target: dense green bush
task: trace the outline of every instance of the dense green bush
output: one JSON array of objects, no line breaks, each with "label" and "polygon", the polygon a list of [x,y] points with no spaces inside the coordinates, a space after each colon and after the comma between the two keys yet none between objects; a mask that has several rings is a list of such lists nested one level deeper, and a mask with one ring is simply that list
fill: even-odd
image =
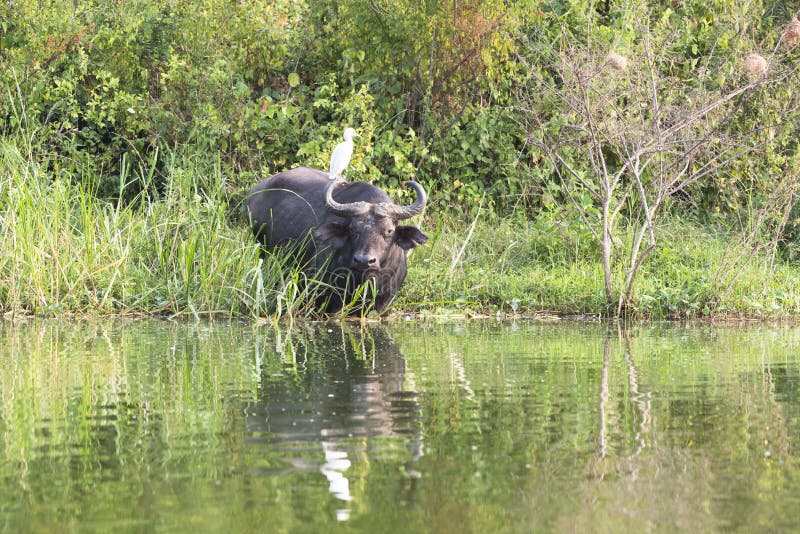
[{"label": "dense green bush", "polygon": [[129,2],[41,0],[6,4],[2,13],[2,82],[5,102],[0,118],[1,134],[26,138],[35,154],[57,154],[103,177],[97,194],[112,197],[118,194],[121,165],[146,163],[157,168],[153,187],[162,188],[166,153],[205,159],[208,166],[220,164],[238,189],[262,175],[300,164],[323,167],[345,124],[355,126],[363,136],[350,172],[353,177],[383,181],[392,189],[411,174],[441,193],[442,202],[471,204],[487,193],[492,204],[510,205],[525,188],[516,164],[524,139],[512,117],[510,88],[519,74],[513,63],[515,14],[499,0],[474,0],[470,2],[391,2],[253,1],[231,3],[226,1],[136,0]]},{"label": "dense green bush", "polygon": [[[361,135],[347,177],[377,182],[402,198],[401,181],[413,176],[431,191],[432,209],[475,213],[476,206],[500,216],[515,212],[531,219],[542,210],[557,208],[574,218],[553,167],[535,145],[539,133],[569,124],[571,111],[544,97],[530,81],[532,71],[557,86],[562,82],[539,52],[543,45],[560,51],[568,40],[584,42],[598,53],[634,50],[639,44],[633,22],[647,20],[654,34],[670,34],[670,60],[657,66],[676,79],[691,85],[700,66],[710,73],[701,83],[723,85],[741,74],[741,58],[750,51],[782,55],[772,63],[788,70],[797,64],[798,48],[781,44],[781,30],[792,15],[789,4],[724,0],[629,4],[575,0],[506,2],[502,0],[354,0],[346,3],[323,0],[125,0],[35,0],[5,3],[0,12],[0,81],[3,91],[0,112],[0,134],[49,167],[48,176],[73,168],[95,177],[95,195],[113,199],[123,192],[130,201],[146,188],[151,196],[165,193],[174,162],[191,160],[197,187],[221,187],[240,192],[262,176],[301,164],[324,168],[345,126],[355,126]],[[767,204],[776,189],[795,193],[798,128],[798,72],[785,76],[780,86],[741,103],[731,127],[773,136],[768,150],[758,151],[680,192],[673,205],[683,213],[704,221],[726,216],[733,222]],[[764,129],[763,116],[785,120],[781,128]],[[786,221],[796,234],[796,215]],[[203,179],[221,173],[224,181]],[[785,241],[784,249],[792,256],[793,246]]]},{"label": "dense green bush", "polygon": [[[678,76],[693,76],[697,66],[713,51],[718,70],[705,83],[723,83],[737,72],[742,55],[751,50],[770,51],[791,14],[763,5],[742,5],[730,0],[642,6],[579,1],[506,3],[499,0],[437,1],[398,1],[250,0],[245,2],[156,0],[108,1],[38,0],[7,3],[1,13],[3,111],[0,115],[0,130],[5,135],[23,134],[37,153],[56,153],[77,162],[106,178],[98,193],[114,196],[124,154],[127,162],[152,161],[154,152],[199,156],[210,165],[221,164],[235,187],[243,187],[258,176],[303,163],[323,167],[345,124],[355,126],[362,135],[350,175],[394,187],[412,173],[434,190],[442,205],[475,206],[485,195],[486,205],[503,213],[520,205],[536,211],[552,180],[519,124],[515,98],[527,75],[516,58],[535,50],[534,41],[557,43],[565,23],[576,38],[588,40],[599,50],[632,48],[636,39],[632,22],[644,12],[655,28],[672,33],[673,55],[683,60],[663,66]],[[769,167],[779,172],[796,151],[797,126],[785,128],[786,140],[771,161],[756,159],[697,185],[689,194],[690,209],[708,213],[738,205],[743,190],[769,189]],[[747,105],[767,107],[790,106],[797,97],[796,77],[787,80],[782,99],[754,101]],[[564,117],[564,111],[541,103],[541,125]],[[746,121],[749,115],[744,108],[741,129],[758,127]],[[158,172],[169,162],[156,159]]]}]

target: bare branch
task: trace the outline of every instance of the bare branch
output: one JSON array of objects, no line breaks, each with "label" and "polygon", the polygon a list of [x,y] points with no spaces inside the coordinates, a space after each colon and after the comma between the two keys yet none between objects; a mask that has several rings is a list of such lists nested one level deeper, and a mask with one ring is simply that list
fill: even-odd
[{"label": "bare branch", "polygon": [[[527,124],[541,132],[543,139],[538,145],[552,162],[564,193],[601,246],[607,299],[611,305],[613,269],[623,268],[625,277],[616,308],[619,314],[632,297],[634,284],[642,265],[655,247],[658,224],[669,198],[771,144],[774,132],[786,128],[785,121],[797,112],[800,97],[796,91],[777,109],[770,110],[775,120],[747,128],[736,121],[759,119],[748,103],[763,96],[771,86],[778,87],[796,73],[796,65],[782,67],[775,48],[767,63],[769,68],[759,75],[720,90],[718,79],[730,82],[730,62],[720,61],[718,43],[712,43],[710,52],[692,63],[693,73],[674,75],[676,64],[686,65],[689,60],[675,56],[671,40],[677,35],[674,30],[666,34],[651,31],[645,18],[639,22],[637,40],[630,44],[622,69],[607,58],[622,58],[613,51],[593,49],[592,28],[587,29],[587,41],[579,44],[563,26],[559,44],[540,42],[535,48],[535,62],[547,65],[543,71],[528,65],[532,80],[546,101],[547,120],[537,118]],[[611,265],[617,222],[626,213],[636,213],[626,224],[634,232],[628,256]],[[537,107],[532,98],[529,113],[535,117]],[[582,195],[594,203],[587,210]]]}]

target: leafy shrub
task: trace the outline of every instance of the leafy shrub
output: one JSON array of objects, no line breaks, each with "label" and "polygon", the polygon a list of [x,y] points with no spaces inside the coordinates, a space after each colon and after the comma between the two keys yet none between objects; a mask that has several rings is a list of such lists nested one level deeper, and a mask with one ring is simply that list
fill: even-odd
[{"label": "leafy shrub", "polygon": [[[112,198],[120,194],[121,174],[133,181],[124,187],[131,199],[145,186],[162,193],[172,156],[194,159],[196,168],[220,169],[227,178],[225,187],[241,190],[261,176],[302,164],[324,167],[345,126],[354,126],[362,135],[348,173],[353,178],[376,182],[401,195],[401,181],[414,176],[432,191],[433,207],[484,208],[502,216],[516,210],[533,217],[540,209],[566,203],[552,170],[521,126],[518,96],[528,74],[518,60],[535,42],[558,43],[563,28],[600,50],[633,48],[636,37],[631,22],[647,16],[656,30],[674,35],[673,61],[659,66],[689,81],[710,50],[724,59],[704,82],[722,84],[737,73],[741,55],[752,49],[768,51],[775,46],[786,17],[758,2],[745,8],[730,0],[655,5],[594,3],[578,0],[548,2],[367,0],[337,3],[320,0],[228,1],[133,0],[124,2],[51,0],[8,3],[0,15],[0,78],[6,103],[0,112],[0,134],[26,139],[35,153],[52,166],[64,158],[98,176],[97,195]],[[796,132],[788,121],[772,153],[733,166],[687,189],[677,200],[684,212],[699,214],[732,213],[745,199],[771,191],[775,177],[785,175],[797,153]],[[752,99],[745,105],[776,110],[797,100],[796,78],[788,78],[776,96]],[[570,120],[569,112],[533,93],[542,127]],[[760,127],[747,119],[757,116],[743,106],[737,127],[743,131]],[[560,83],[540,57],[530,58],[545,78]],[[146,183],[131,169],[153,168],[153,179]]]}]

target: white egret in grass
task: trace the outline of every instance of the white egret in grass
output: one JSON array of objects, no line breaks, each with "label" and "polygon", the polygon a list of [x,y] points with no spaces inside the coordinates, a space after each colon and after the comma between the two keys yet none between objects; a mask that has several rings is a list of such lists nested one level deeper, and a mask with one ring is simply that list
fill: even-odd
[{"label": "white egret in grass", "polygon": [[358,135],[353,128],[347,128],[343,135],[344,141],[336,146],[332,152],[330,164],[329,179],[333,180],[340,176],[349,164],[353,151],[353,137]]}]

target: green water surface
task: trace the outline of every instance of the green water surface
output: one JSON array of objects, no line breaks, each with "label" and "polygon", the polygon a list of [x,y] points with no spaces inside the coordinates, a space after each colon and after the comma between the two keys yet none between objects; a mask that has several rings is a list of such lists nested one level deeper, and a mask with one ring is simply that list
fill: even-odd
[{"label": "green water surface", "polygon": [[5,532],[629,532],[786,532],[800,529],[800,329],[777,327],[730,328],[659,325],[621,329],[615,325],[492,322],[353,324],[306,324],[287,328],[231,322],[188,324],[142,319],[138,321],[0,323],[0,525]]}]

